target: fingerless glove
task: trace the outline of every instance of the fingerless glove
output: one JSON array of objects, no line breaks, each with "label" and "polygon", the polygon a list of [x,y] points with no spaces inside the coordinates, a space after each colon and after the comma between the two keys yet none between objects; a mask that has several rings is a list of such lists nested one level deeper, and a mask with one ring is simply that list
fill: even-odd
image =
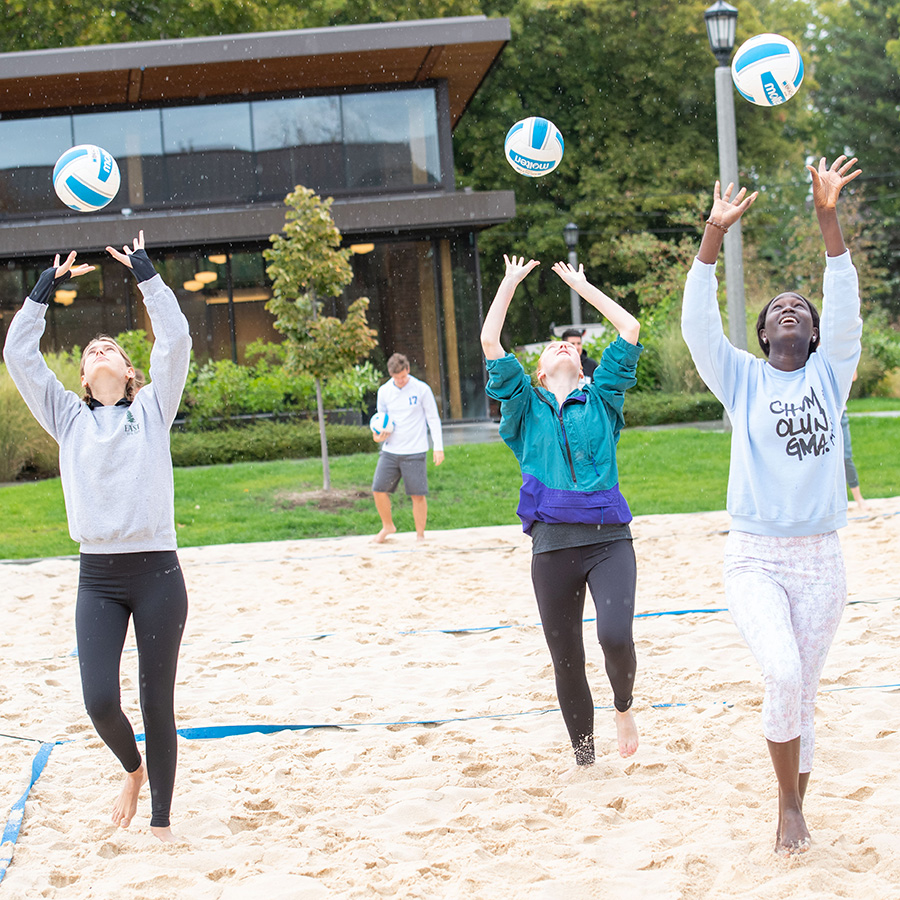
[{"label": "fingerless glove", "polygon": [[132,265],[132,271],[139,284],[154,277],[157,273],[153,264],[149,258],[145,250],[142,248],[131,253],[129,257]]},{"label": "fingerless glove", "polygon": [[33,301],[47,305],[56,288],[70,278],[69,270],[57,279],[56,274],[56,267],[50,267],[42,272],[35,286],[28,295]]}]

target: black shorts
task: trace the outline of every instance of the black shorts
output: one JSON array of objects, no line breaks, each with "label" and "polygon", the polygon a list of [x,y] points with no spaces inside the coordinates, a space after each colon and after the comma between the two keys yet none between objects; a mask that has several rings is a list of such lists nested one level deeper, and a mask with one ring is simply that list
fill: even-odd
[{"label": "black shorts", "polygon": [[394,454],[381,450],[373,479],[372,492],[394,493],[402,476],[407,496],[426,496],[428,492],[427,479],[426,453],[408,454]]}]

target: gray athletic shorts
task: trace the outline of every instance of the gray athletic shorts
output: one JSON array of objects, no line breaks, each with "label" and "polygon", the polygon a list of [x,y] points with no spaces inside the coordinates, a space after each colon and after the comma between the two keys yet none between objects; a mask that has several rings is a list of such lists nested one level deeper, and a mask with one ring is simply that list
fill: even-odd
[{"label": "gray athletic shorts", "polygon": [[386,451],[380,451],[379,458],[373,479],[372,492],[394,493],[402,476],[407,495],[416,496],[424,496],[428,494],[427,479],[426,453],[396,455]]}]

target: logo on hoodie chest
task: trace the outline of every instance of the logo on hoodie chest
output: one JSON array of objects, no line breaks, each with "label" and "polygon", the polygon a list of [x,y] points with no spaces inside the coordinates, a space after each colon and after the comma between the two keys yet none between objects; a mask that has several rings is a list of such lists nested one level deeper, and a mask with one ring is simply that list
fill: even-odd
[{"label": "logo on hoodie chest", "polygon": [[124,432],[126,434],[136,434],[140,432],[140,425],[136,421],[130,410],[128,410],[125,417]]}]

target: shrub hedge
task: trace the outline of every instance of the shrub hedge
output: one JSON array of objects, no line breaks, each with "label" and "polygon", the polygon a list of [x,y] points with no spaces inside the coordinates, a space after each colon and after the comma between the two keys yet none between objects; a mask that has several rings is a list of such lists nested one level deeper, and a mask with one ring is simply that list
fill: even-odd
[{"label": "shrub hedge", "polygon": [[[320,438],[317,424],[313,422],[290,423],[256,422],[243,427],[211,432],[173,432],[171,436],[171,453],[174,466],[185,467],[239,462],[316,457],[320,456]],[[379,449],[367,427],[344,425],[326,425],[329,457],[364,452],[375,452]]]},{"label": "shrub hedge", "polygon": [[710,393],[685,394],[666,394],[658,392],[642,392],[630,391],[625,395],[624,414],[626,426],[635,427],[703,421],[708,421],[723,418],[724,410],[720,402]]}]

